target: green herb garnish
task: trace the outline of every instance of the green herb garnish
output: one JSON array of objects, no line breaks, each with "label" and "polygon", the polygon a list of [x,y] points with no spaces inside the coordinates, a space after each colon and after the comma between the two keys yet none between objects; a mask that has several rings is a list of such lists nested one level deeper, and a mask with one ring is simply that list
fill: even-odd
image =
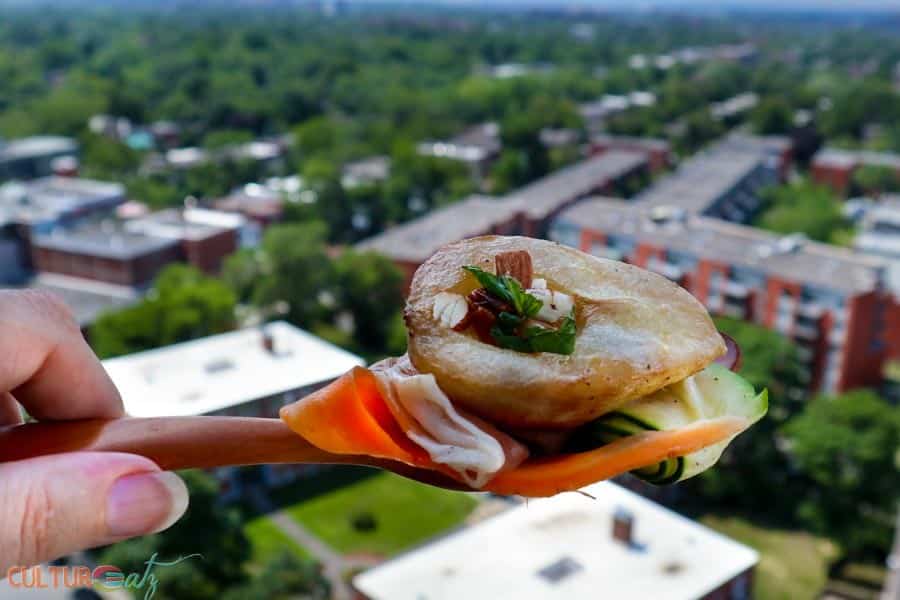
[{"label": "green herb garnish", "polygon": [[504,311],[499,313],[496,324],[490,329],[490,334],[499,347],[526,353],[544,352],[570,355],[574,351],[576,332],[574,315],[566,316],[556,330],[534,326],[523,327],[526,320],[536,315],[543,305],[542,301],[525,291],[518,280],[512,277],[495,275],[473,266],[462,267],[474,276],[489,294],[506,303],[513,309],[514,313]]},{"label": "green herb garnish", "polygon": [[526,292],[518,280],[506,275],[500,276],[492,274],[474,266],[464,266],[463,268],[474,276],[489,294],[509,304],[515,311],[517,315],[529,318],[534,316],[539,311],[543,304],[541,300]]}]

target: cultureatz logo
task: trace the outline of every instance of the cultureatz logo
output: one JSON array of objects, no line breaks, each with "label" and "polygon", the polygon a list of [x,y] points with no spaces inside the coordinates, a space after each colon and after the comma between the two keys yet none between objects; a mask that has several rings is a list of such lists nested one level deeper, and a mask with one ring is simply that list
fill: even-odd
[{"label": "cultureatz logo", "polygon": [[95,588],[107,591],[122,589],[142,593],[144,600],[151,600],[158,592],[159,580],[155,573],[156,569],[172,567],[188,560],[196,558],[202,559],[202,555],[196,554],[180,557],[175,560],[166,562],[158,559],[158,554],[155,553],[144,563],[145,567],[142,573],[134,572],[126,574],[121,568],[111,565],[101,565],[92,569],[86,566],[11,567],[6,574],[7,584],[14,589],[62,589]]}]

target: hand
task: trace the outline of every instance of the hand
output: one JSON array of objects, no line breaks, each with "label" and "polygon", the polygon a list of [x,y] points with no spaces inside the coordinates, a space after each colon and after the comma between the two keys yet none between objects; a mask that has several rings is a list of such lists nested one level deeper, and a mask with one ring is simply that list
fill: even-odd
[{"label": "hand", "polygon": [[[28,566],[57,558],[72,552],[162,530],[172,525],[186,511],[188,500],[186,485],[174,474],[161,471],[151,460],[130,454],[79,452],[6,463],[0,455],[0,580],[11,566]],[[118,391],[85,341],[66,306],[52,296],[40,292],[0,290],[0,427],[21,423],[20,405],[37,420],[61,420],[91,418],[116,418],[124,415]]]}]

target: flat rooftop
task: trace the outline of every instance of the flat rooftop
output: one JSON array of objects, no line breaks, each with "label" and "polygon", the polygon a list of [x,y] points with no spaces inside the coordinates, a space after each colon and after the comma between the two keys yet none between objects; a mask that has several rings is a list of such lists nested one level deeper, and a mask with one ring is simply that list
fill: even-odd
[{"label": "flat rooftop", "polygon": [[[695,600],[758,564],[759,553],[614,484],[603,481],[583,489],[595,499],[572,493],[529,502],[375,567],[355,577],[352,584],[372,600],[491,600],[503,598],[530,600],[605,598],[620,600]],[[630,547],[611,538],[613,514],[622,510],[632,513],[635,544]]]},{"label": "flat rooftop", "polygon": [[765,162],[766,158],[759,152],[717,146],[711,149],[697,154],[680,165],[676,171],[666,176],[636,197],[636,201],[646,207],[675,205],[691,213],[702,214],[723,195]]},{"label": "flat rooftop", "polygon": [[274,350],[270,352],[263,346],[261,328],[249,328],[103,361],[103,365],[120,391],[128,414],[138,417],[202,415],[255,400],[329,382],[355,366],[364,364],[363,359],[293,326],[285,322],[274,322],[265,325],[265,331],[273,338]]},{"label": "flat rooftop", "polygon": [[885,167],[900,170],[900,154],[866,151],[858,151],[827,147],[814,154],[813,161],[814,166],[826,166],[840,168],[854,168],[861,165]]},{"label": "flat rooftop", "polygon": [[78,143],[73,139],[65,136],[34,136],[4,142],[0,141],[0,163],[10,161],[73,153],[78,152]]},{"label": "flat rooftop", "polygon": [[34,247],[76,254],[121,260],[126,260],[174,246],[178,244],[178,240],[151,235],[127,229],[123,223],[111,220],[100,222],[92,222],[72,228],[57,228],[48,234],[35,235],[31,240]]},{"label": "flat rooftop", "polygon": [[27,288],[51,292],[56,295],[69,307],[80,326],[84,327],[91,324],[104,312],[125,308],[137,302],[141,297],[133,288],[58,274],[50,273],[40,273],[27,284]]},{"label": "flat rooftop", "polygon": [[54,219],[99,207],[112,206],[125,200],[125,188],[122,184],[88,179],[52,176],[25,182],[10,182],[0,186],[0,222],[14,222],[28,224]]},{"label": "flat rooftop", "polygon": [[620,150],[613,150],[555,171],[536,181],[512,192],[503,198],[507,201],[516,203],[530,219],[543,219],[565,204],[575,199],[597,191],[602,187],[622,176],[646,164],[647,158],[643,153]]},{"label": "flat rooftop", "polygon": [[356,249],[374,251],[396,260],[417,263],[423,262],[443,245],[469,237],[485,234],[494,227],[506,223],[515,217],[518,211],[517,207],[501,199],[478,195],[473,195],[463,200],[432,211],[419,218],[391,228],[356,245]]},{"label": "flat rooftop", "polygon": [[226,231],[239,229],[244,223],[244,219],[239,215],[220,211],[197,208],[173,208],[151,213],[145,216],[129,220],[124,226],[129,232],[144,234],[167,239],[188,240],[201,240]]},{"label": "flat rooftop", "polygon": [[670,148],[670,143],[666,140],[659,138],[642,137],[619,135],[598,134],[591,136],[590,140],[592,143],[606,145],[661,151],[668,151]]},{"label": "flat rooftop", "polygon": [[664,223],[655,222],[651,218],[652,208],[608,198],[591,198],[561,212],[558,222],[631,238],[658,247],[685,252],[693,256],[752,268],[788,281],[794,281],[851,294],[871,292],[878,287],[885,274],[886,264],[883,260],[846,249],[807,240],[788,250],[785,245],[786,238],[760,229],[710,218],[689,215]]}]

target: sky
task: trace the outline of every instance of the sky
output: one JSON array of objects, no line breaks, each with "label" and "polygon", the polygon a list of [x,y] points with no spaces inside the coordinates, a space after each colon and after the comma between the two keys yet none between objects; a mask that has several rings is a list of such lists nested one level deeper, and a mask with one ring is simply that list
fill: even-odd
[{"label": "sky", "polygon": [[[733,7],[792,9],[837,9],[850,11],[856,9],[900,9],[900,0],[710,0],[495,0],[491,3],[515,4],[574,5],[621,8],[660,7],[680,7],[721,8],[725,5]],[[444,3],[471,4],[473,0],[443,0]]]}]

